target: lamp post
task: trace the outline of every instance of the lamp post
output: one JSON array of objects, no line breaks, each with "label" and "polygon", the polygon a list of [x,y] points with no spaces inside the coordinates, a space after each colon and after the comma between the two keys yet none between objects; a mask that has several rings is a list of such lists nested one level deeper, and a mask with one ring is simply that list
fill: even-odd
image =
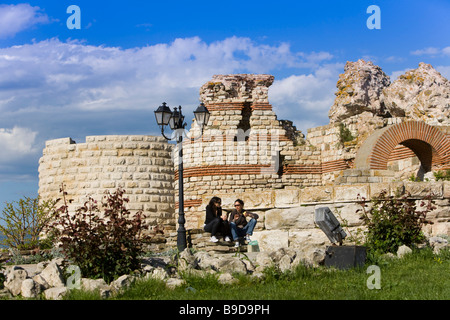
[{"label": "lamp post", "polygon": [[[164,132],[165,126],[170,125],[171,130],[175,131],[175,137],[178,149],[178,169],[179,191],[179,215],[178,222],[179,226],[177,232],[177,247],[180,252],[184,250],[187,246],[186,236],[184,208],[183,168],[183,138],[185,135],[185,130],[186,124],[184,121],[184,115],[182,114],[181,105],[177,108],[175,107],[173,113],[168,105],[164,101],[155,112],[154,110],[157,123],[161,128],[161,133],[165,139],[172,140],[172,137],[167,137]],[[201,132],[199,139],[203,134],[203,132],[209,120],[210,114],[208,110],[202,102],[194,112],[196,123],[200,126]]]}]

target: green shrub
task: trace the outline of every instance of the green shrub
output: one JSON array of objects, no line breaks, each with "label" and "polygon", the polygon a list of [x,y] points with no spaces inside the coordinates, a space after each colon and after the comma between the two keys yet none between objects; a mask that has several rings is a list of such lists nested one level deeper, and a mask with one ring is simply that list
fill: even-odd
[{"label": "green shrub", "polygon": [[150,227],[143,222],[143,213],[140,211],[132,215],[125,205],[129,200],[123,197],[124,191],[119,189],[112,194],[107,193],[101,205],[103,212],[101,213],[96,201],[91,198],[73,214],[69,213],[66,198],[66,194],[62,188],[64,205],[55,211],[55,221],[52,228],[68,262],[79,266],[83,277],[96,278],[102,277],[108,283],[118,276],[140,269],[140,262],[139,257],[143,252],[145,244],[150,240],[150,235],[142,232]]},{"label": "green shrub", "polygon": [[344,142],[349,142],[355,139],[351,132],[343,123],[339,123],[339,141],[342,146],[346,143]]},{"label": "green shrub", "polygon": [[51,218],[51,213],[56,204],[56,201],[39,201],[39,197],[33,198],[29,197],[25,197],[19,201],[7,202],[0,216],[0,231],[5,237],[1,242],[2,245],[19,250],[34,249],[40,246],[41,242],[40,236],[52,217]]},{"label": "green shrub", "polygon": [[439,180],[446,181],[450,181],[450,169],[446,169],[448,170],[442,171],[440,170],[436,172],[433,172],[434,177],[435,175],[436,181],[441,181]]},{"label": "green shrub", "polygon": [[370,209],[367,210],[367,205],[363,197],[359,203],[362,208],[357,210],[361,215],[363,222],[367,229],[365,236],[365,244],[371,253],[396,253],[399,246],[404,245],[410,246],[424,241],[425,239],[422,229],[423,225],[431,222],[426,220],[426,215],[435,208],[430,196],[425,197],[417,204],[416,200],[410,198],[410,193],[398,193],[394,196],[389,196],[386,191],[382,191],[380,194],[372,199]]}]

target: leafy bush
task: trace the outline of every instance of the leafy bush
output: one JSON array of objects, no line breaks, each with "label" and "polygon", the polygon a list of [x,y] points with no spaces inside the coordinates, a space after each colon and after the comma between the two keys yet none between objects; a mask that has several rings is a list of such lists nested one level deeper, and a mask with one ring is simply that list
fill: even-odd
[{"label": "leafy bush", "polygon": [[364,224],[367,228],[365,238],[366,240],[365,244],[370,252],[375,253],[396,253],[399,246],[404,245],[410,246],[413,244],[424,242],[425,238],[422,230],[423,224],[432,223],[426,220],[426,215],[435,208],[431,199],[431,195],[420,200],[418,206],[416,200],[410,198],[410,193],[398,193],[394,196],[389,196],[385,190],[371,200],[371,205],[369,210],[364,198],[360,198],[359,204],[363,207],[357,210],[360,214]]},{"label": "leafy bush", "polygon": [[450,169],[446,169],[448,170],[442,171],[440,170],[436,172],[433,172],[433,174],[435,177],[436,181],[441,181],[439,180],[446,181],[450,181]]},{"label": "leafy bush", "polygon": [[351,132],[343,123],[339,123],[339,141],[342,146],[345,145],[345,142],[349,142],[355,139]]},{"label": "leafy bush", "polygon": [[33,198],[27,197],[18,201],[14,201],[10,203],[6,202],[6,205],[0,216],[0,231],[5,237],[1,242],[1,244],[11,248],[21,250],[37,248],[40,244],[40,235],[51,219],[51,213],[56,204],[56,201],[43,201],[40,203],[39,197]]},{"label": "leafy bush", "polygon": [[96,201],[91,198],[73,214],[69,213],[66,197],[66,193],[62,187],[64,205],[55,211],[55,221],[52,228],[68,261],[79,266],[83,277],[96,278],[102,277],[108,283],[118,276],[130,273],[141,267],[139,257],[142,253],[145,245],[151,238],[149,234],[144,234],[144,230],[150,227],[143,222],[143,213],[140,211],[132,215],[125,205],[128,201],[124,196],[124,190],[118,189],[113,194],[107,193],[101,205],[103,212],[101,213]]}]

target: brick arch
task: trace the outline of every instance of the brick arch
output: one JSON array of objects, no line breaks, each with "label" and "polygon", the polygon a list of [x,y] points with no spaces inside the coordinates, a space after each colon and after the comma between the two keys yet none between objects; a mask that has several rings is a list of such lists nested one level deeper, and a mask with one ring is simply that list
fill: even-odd
[{"label": "brick arch", "polygon": [[357,153],[355,160],[355,168],[363,168],[383,170],[387,170],[387,163],[394,148],[400,144],[412,150],[419,159],[426,170],[430,171],[432,163],[446,167],[450,166],[450,139],[441,131],[437,127],[429,125],[423,122],[413,121],[408,121],[381,129],[376,131],[366,140]]}]

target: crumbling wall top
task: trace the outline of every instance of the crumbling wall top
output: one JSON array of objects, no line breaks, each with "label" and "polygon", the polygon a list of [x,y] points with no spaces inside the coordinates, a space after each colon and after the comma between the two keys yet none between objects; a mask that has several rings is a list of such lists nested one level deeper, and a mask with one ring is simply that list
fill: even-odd
[{"label": "crumbling wall top", "polygon": [[250,102],[260,104],[269,103],[268,98],[268,90],[274,80],[274,76],[265,74],[232,74],[230,75],[214,75],[211,80],[203,85],[200,89],[200,99],[203,103],[208,104],[230,102]]}]

